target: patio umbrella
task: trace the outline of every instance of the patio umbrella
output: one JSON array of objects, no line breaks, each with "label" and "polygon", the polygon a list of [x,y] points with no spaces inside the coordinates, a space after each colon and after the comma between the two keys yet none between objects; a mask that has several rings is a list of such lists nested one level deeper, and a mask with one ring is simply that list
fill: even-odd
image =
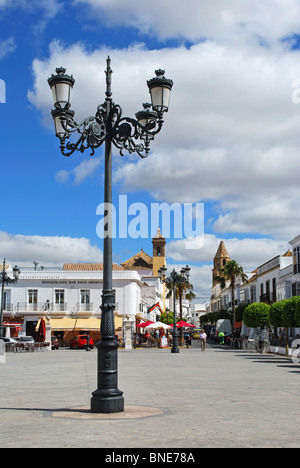
[{"label": "patio umbrella", "polygon": [[156,329],[158,328],[169,329],[172,327],[170,326],[158,321],[158,322],[153,323],[149,325],[146,327],[144,328],[148,329],[152,328]]},{"label": "patio umbrella", "polygon": [[45,342],[46,334],[46,324],[44,319],[42,318],[40,322],[40,323],[37,336],[37,341],[40,342]]},{"label": "patio umbrella", "polygon": [[147,320],[147,321],[136,325],[137,327],[142,328],[147,327],[149,325],[154,323],[153,321]]},{"label": "patio umbrella", "polygon": [[195,325],[188,323],[182,320],[178,322],[177,322],[176,326],[177,328],[186,327],[190,327],[188,328],[192,327],[195,328]]}]

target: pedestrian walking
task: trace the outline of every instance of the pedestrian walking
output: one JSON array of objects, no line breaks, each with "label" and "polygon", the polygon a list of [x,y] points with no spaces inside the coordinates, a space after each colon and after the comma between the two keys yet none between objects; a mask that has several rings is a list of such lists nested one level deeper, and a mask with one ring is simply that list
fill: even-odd
[{"label": "pedestrian walking", "polygon": [[220,332],[219,335],[220,341],[220,345],[223,346],[224,344],[225,334],[222,332]]},{"label": "pedestrian walking", "polygon": [[206,347],[206,343],[207,335],[203,329],[202,329],[199,336],[201,344],[201,351],[205,351]]}]

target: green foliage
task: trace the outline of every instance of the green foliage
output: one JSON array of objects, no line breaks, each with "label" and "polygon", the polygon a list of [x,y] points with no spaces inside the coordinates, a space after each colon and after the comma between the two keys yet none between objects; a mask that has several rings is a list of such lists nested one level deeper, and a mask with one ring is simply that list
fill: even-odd
[{"label": "green foliage", "polygon": [[166,312],[165,312],[160,315],[159,321],[168,325],[172,325],[173,324],[174,316],[173,312],[169,311],[168,315]]},{"label": "green foliage", "polygon": [[235,278],[239,276],[241,276],[242,281],[245,282],[249,279],[248,278],[244,271],[242,266],[240,266],[236,260],[229,260],[225,265],[224,267],[220,269],[221,277],[223,277],[227,280],[231,280],[231,285],[235,283]]},{"label": "green foliage", "polygon": [[283,301],[276,302],[271,305],[269,313],[269,320],[271,325],[277,328],[278,327],[282,327],[284,326],[283,313],[283,309],[285,305],[285,304],[289,302],[289,300],[281,300]]},{"label": "green foliage", "polygon": [[237,322],[242,322],[243,318],[243,316],[244,312],[247,307],[247,304],[240,304],[235,307],[236,321]]},{"label": "green foliage", "polygon": [[298,327],[300,326],[300,296],[295,296],[296,301],[295,314],[295,320],[297,324],[297,328]]},{"label": "green foliage", "polygon": [[217,320],[222,319],[228,319],[232,321],[232,313],[225,309],[221,309],[221,310],[215,312],[211,312],[200,317],[200,323],[203,324],[207,323],[213,324],[217,322]]},{"label": "green foliage", "polygon": [[300,326],[300,298],[299,296],[295,296],[290,299],[286,301],[283,307],[282,315],[283,319],[283,325],[287,327],[296,327]]},{"label": "green foliage", "polygon": [[199,320],[201,325],[204,324],[208,323],[210,322],[209,318],[209,314],[206,314],[199,317],[201,318]]},{"label": "green foliage", "polygon": [[256,328],[262,328],[269,325],[269,314],[270,306],[264,303],[254,303],[247,306],[244,312],[243,319],[244,322],[247,327]]}]

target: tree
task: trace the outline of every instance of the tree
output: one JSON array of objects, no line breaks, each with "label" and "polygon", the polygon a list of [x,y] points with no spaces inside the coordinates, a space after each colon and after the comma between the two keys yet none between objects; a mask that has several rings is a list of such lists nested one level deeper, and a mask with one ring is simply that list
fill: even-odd
[{"label": "tree", "polygon": [[[181,283],[177,283],[176,286],[176,299],[179,300],[180,312],[180,320],[182,320],[182,300],[184,296],[187,300],[191,301],[192,299],[196,298],[196,296],[193,292],[193,285],[186,280]],[[170,298],[173,292],[173,284],[171,281],[170,283],[166,282],[166,286],[169,291],[165,297]],[[180,331],[180,341],[182,344],[183,340],[183,329],[181,326]]]},{"label": "tree", "polygon": [[168,325],[173,325],[173,319],[174,315],[172,311],[162,313],[159,320],[163,323],[167,324]]},{"label": "tree", "polygon": [[225,264],[223,268],[220,269],[220,276],[216,278],[220,284],[222,289],[225,289],[226,285],[226,281],[230,281],[231,295],[232,308],[233,320],[233,326],[236,321],[235,310],[235,286],[236,278],[240,277],[243,282],[247,282],[248,278],[244,271],[242,266],[238,264],[236,260],[230,260]]},{"label": "tree", "polygon": [[269,314],[270,306],[262,302],[263,303],[254,303],[247,306],[244,312],[243,319],[246,326],[252,328],[263,328],[269,325]]},{"label": "tree", "polygon": [[299,296],[295,296],[290,299],[286,301],[283,307],[282,315],[283,319],[283,325],[286,327],[292,327],[290,328],[298,327],[300,324],[300,319],[299,321],[300,315],[299,309],[300,307],[300,298]]},{"label": "tree", "polygon": [[205,315],[201,315],[199,320],[201,325],[206,324],[208,321],[209,323],[209,314],[203,314]]},{"label": "tree", "polygon": [[248,305],[249,304],[243,303],[242,303],[238,305],[237,306],[235,309],[236,321],[238,322],[242,322],[243,320],[243,315],[245,310]]},{"label": "tree", "polygon": [[286,355],[288,356],[289,351],[288,330],[289,327],[293,328],[299,326],[300,322],[299,314],[300,304],[300,298],[299,296],[295,296],[285,301],[282,312],[283,325],[286,327]]},{"label": "tree", "polygon": [[298,328],[300,325],[300,296],[295,296],[296,301],[295,308],[295,320],[297,324]]},{"label": "tree", "polygon": [[276,328],[285,326],[284,325],[283,316],[283,309],[288,300],[281,300],[283,301],[276,302],[271,305],[269,313],[269,318],[270,324]]}]

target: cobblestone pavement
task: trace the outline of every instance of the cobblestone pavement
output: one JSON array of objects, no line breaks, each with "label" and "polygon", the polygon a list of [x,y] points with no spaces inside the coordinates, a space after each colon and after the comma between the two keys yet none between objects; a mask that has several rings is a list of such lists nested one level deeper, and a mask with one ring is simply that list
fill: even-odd
[{"label": "cobblestone pavement", "polygon": [[149,448],[188,448],[193,449],[205,447],[300,447],[300,421],[298,408],[300,403],[300,367],[287,358],[268,354],[263,355],[220,347],[214,344],[208,344],[206,351],[202,353],[198,344],[194,341],[192,347],[180,349],[180,354],[172,354],[169,349],[139,349],[127,351],[122,349],[118,351],[119,371],[119,389],[124,392],[125,412],[117,415],[92,415],[89,411],[91,393],[96,387],[97,351],[61,349],[57,351],[29,353],[6,353],[6,364],[0,364],[0,447],[42,447]]}]

